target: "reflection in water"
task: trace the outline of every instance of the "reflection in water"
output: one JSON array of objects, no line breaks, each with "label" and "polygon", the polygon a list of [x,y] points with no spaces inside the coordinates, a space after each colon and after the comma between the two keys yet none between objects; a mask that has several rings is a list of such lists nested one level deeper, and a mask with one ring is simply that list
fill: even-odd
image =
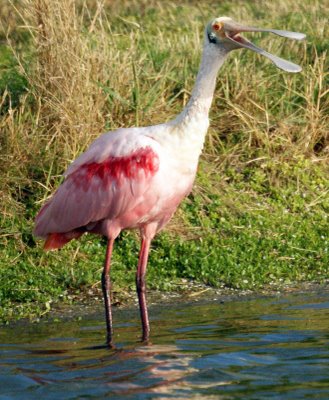
[{"label": "reflection in water", "polygon": [[142,399],[159,398],[251,399],[270,398],[278,399],[329,398],[329,362],[328,339],[329,291],[320,292],[267,298],[247,299],[222,303],[212,300],[189,304],[170,304],[154,307],[152,311],[153,345],[143,346],[138,344],[139,326],[138,316],[127,310],[117,311],[116,342],[118,347],[114,350],[94,346],[103,341],[102,312],[77,322],[68,321],[2,328],[0,335],[0,399],[34,399],[38,396],[43,399],[120,398]]}]

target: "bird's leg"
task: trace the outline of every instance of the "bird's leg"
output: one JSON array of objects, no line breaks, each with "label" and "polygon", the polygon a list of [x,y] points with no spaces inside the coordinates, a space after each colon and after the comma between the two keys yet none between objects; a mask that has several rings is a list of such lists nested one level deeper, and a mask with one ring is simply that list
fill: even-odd
[{"label": "bird's leg", "polygon": [[142,341],[147,341],[149,337],[150,328],[149,323],[147,307],[146,298],[146,290],[145,277],[148,258],[149,251],[151,240],[148,238],[143,238],[142,241],[141,248],[139,256],[138,267],[136,277],[136,285],[139,303],[140,311],[142,326]]},{"label": "bird's leg", "polygon": [[110,238],[107,244],[106,254],[102,276],[102,288],[104,300],[105,309],[105,313],[107,332],[107,345],[112,348],[112,338],[113,334],[112,321],[111,300],[110,293],[111,288],[110,273],[111,258],[113,249],[114,239]]}]

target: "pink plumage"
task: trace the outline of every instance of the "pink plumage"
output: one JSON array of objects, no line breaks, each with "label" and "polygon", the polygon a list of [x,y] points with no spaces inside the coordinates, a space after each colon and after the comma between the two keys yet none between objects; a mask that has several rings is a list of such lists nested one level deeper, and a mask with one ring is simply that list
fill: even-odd
[{"label": "pink plumage", "polygon": [[45,250],[58,249],[73,239],[77,239],[86,232],[100,234],[108,238],[102,281],[107,329],[107,344],[112,345],[112,320],[110,296],[110,280],[109,276],[111,256],[115,239],[123,229],[139,229],[142,241],[136,276],[136,281],[143,331],[143,341],[149,338],[149,325],[145,293],[145,276],[150,244],[155,234],[165,226],[181,201],[191,191],[209,122],[208,115],[214,93],[217,72],[231,50],[242,48],[250,49],[267,57],[278,67],[289,72],[299,72],[300,67],[267,52],[255,46],[239,34],[244,31],[263,31],[298,40],[303,39],[305,35],[294,32],[246,27],[227,17],[221,17],[214,20],[207,25],[205,32],[204,49],[200,68],[191,97],[186,107],[175,119],[163,124],[141,128],[120,129],[103,135],[93,142],[87,151],[71,164],[65,174],[65,179],[53,196],[41,209],[36,219],[34,234],[39,237],[45,239]]},{"label": "pink plumage", "polygon": [[138,129],[127,129],[106,134],[102,136],[70,166],[65,176],[65,180],[53,196],[42,208],[37,216],[34,234],[39,237],[46,239],[45,249],[52,249],[58,248],[85,232],[98,233],[115,239],[122,229],[131,228],[141,228],[152,222],[156,233],[171,216],[181,199],[192,185],[188,183],[186,189],[178,196],[169,186],[167,191],[162,183],[173,174],[165,167],[164,152],[155,140],[142,134]]}]

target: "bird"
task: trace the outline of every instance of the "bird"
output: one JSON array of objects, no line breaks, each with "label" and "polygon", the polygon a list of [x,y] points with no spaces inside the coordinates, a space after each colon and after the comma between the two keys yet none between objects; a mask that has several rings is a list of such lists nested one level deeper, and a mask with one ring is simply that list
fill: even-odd
[{"label": "bird", "polygon": [[155,235],[164,228],[175,212],[182,200],[190,193],[196,176],[199,158],[202,151],[209,124],[209,113],[215,89],[217,73],[231,51],[238,49],[249,49],[268,58],[279,68],[285,71],[295,73],[301,71],[301,67],[291,62],[278,57],[258,47],[240,34],[244,32],[267,32],[291,39],[301,40],[306,37],[303,33],[272,29],[252,27],[239,23],[228,17],[219,17],[211,20],[205,28],[203,49],[200,66],[190,98],[184,109],[173,119],[168,122],[152,126],[120,128],[100,135],[68,168],[64,174],[64,180],[53,195],[41,208],[35,219],[34,235],[44,240],[44,250],[59,249],[72,240],[77,239],[85,233],[91,233],[103,236],[107,239],[106,253],[102,272],[101,281],[105,310],[106,332],[106,342],[109,347],[113,347],[113,334],[110,290],[111,286],[110,271],[114,242],[122,230],[135,229],[140,233],[141,243],[136,275],[136,285],[142,328],[142,342],[148,342],[150,334],[150,328],[146,298],[146,272],[151,242]]}]

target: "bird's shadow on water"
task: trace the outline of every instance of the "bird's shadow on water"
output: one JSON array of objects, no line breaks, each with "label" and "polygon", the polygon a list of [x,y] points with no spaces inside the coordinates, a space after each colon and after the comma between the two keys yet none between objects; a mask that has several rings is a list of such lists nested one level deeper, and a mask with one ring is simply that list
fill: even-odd
[{"label": "bird's shadow on water", "polygon": [[[166,393],[175,385],[181,386],[185,385],[182,381],[186,374],[184,370],[183,356],[178,352],[176,346],[144,346],[138,343],[126,345],[122,348],[110,349],[105,345],[76,346],[75,349],[30,348],[25,346],[14,349],[9,361],[0,374],[0,384],[2,388],[1,392],[11,396],[10,398],[33,398],[22,394],[27,390],[27,386],[23,391],[24,384],[28,386],[29,393],[41,393],[43,398],[53,398],[58,395],[58,398],[79,398],[89,393],[98,396],[133,396],[140,395],[144,398],[153,393]],[[1,384],[3,380],[1,375],[6,378],[11,379],[17,384],[16,388],[3,388]]]}]

